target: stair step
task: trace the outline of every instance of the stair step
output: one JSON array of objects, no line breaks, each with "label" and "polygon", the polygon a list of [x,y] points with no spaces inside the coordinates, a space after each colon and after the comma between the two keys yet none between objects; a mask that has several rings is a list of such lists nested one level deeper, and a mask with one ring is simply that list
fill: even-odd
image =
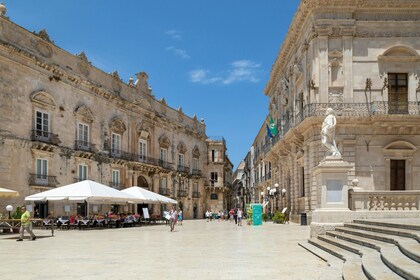
[{"label": "stair step", "polygon": [[359,258],[360,260],[360,256],[356,254],[350,252],[346,250],[340,248],[324,241],[320,240],[316,238],[312,238],[308,240],[309,243],[331,254],[344,261],[346,261]]},{"label": "stair step", "polygon": [[407,223],[401,224],[403,223],[397,223],[385,221],[364,220],[355,220],[352,222],[356,223],[372,225],[387,227],[397,228],[404,229],[419,231],[420,231],[420,225],[411,223],[412,224]]},{"label": "stair step", "polygon": [[[359,255],[361,255],[362,263],[362,267],[365,273],[369,279],[375,279],[382,280],[382,279],[386,280],[403,279],[383,262],[381,258],[381,254],[377,250],[344,240],[330,236],[318,236],[318,238],[324,241],[335,245],[352,252],[358,252]],[[391,246],[386,244],[385,244],[387,246]]]},{"label": "stair step", "polygon": [[397,280],[404,279],[393,271],[387,266],[385,264],[381,259],[380,253],[373,250],[369,250],[371,251],[363,254],[362,259],[362,264],[363,270],[369,279],[382,280]]},{"label": "stair step", "polygon": [[328,235],[343,239],[347,241],[356,243],[360,245],[369,247],[379,251],[382,259],[384,263],[396,273],[402,277],[412,280],[420,280],[416,275],[420,275],[420,264],[403,254],[396,245],[374,240],[339,232],[327,232]]},{"label": "stair step", "polygon": [[402,229],[393,228],[380,226],[369,225],[350,223],[344,223],[344,226],[347,227],[365,230],[368,231],[378,232],[383,233],[400,236],[409,237],[414,239],[420,242],[420,233],[412,230]]},{"label": "stair step", "polygon": [[[344,264],[342,260],[330,254],[318,247],[313,245],[308,242],[302,242],[298,243],[300,246],[316,256],[317,257],[326,262],[326,263],[330,268],[324,273],[326,274],[317,279],[321,280],[325,279],[326,280],[341,280],[343,279],[342,274],[343,276],[343,266]],[[332,275],[337,275],[337,277],[336,278],[332,278],[331,274]],[[360,270],[363,274],[361,267],[361,263],[359,264],[360,268]],[[350,278],[353,279],[358,279],[356,278]]]},{"label": "stair step", "polygon": [[388,235],[380,233],[345,227],[336,227],[335,230],[339,232],[343,232],[349,234],[360,236],[362,237],[376,240],[393,244],[396,244],[405,255],[419,263],[420,263],[420,244],[415,240],[411,238],[398,236],[394,235]]},{"label": "stair step", "polygon": [[358,255],[361,256],[362,256],[360,245],[343,240],[327,235],[319,235],[318,238],[319,239],[323,241],[331,244]]},{"label": "stair step", "polygon": [[385,246],[381,248],[381,257],[383,262],[395,272],[405,279],[414,280],[420,280],[420,264],[406,256],[394,246],[394,248],[391,246]]},{"label": "stair step", "polygon": [[342,266],[342,275],[343,279],[348,280],[361,280],[368,279],[364,273],[362,268],[362,264],[360,256],[323,241],[316,238],[308,239],[308,243],[327,252],[332,255],[346,262]]},{"label": "stair step", "polygon": [[379,251],[380,250],[380,246],[385,244],[389,246],[389,244],[371,239],[365,238],[360,236],[356,236],[354,235],[336,231],[330,231],[332,232],[327,232],[326,234],[332,237],[337,237],[337,238],[363,246]]},{"label": "stair step", "polygon": [[343,262],[343,260],[333,255],[328,253],[324,250],[308,242],[301,242],[297,244],[302,247],[319,258],[324,261],[328,264],[334,263],[338,262],[342,264]]}]

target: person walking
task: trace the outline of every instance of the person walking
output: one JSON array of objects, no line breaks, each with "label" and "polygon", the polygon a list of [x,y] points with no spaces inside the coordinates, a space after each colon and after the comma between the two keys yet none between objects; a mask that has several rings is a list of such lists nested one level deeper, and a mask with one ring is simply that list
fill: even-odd
[{"label": "person walking", "polygon": [[183,213],[181,209],[180,209],[178,213],[178,222],[182,227],[183,216],[182,218]]},{"label": "person walking", "polygon": [[237,211],[237,222],[238,226],[242,226],[242,224],[243,212],[241,208],[240,207]]},{"label": "person walking", "polygon": [[235,209],[234,214],[234,219],[236,225],[237,223],[237,213],[238,209]]},{"label": "person walking", "polygon": [[30,212],[26,210],[26,206],[22,206],[21,208],[23,215],[22,213],[21,220],[21,225],[19,233],[20,233],[19,237],[20,238],[15,241],[23,241],[24,232],[25,230],[31,235],[31,239],[29,240],[33,241],[36,240],[36,236],[34,234],[31,229]]},{"label": "person walking", "polygon": [[175,225],[177,221],[177,212],[175,207],[171,210],[170,215],[170,231],[172,232],[174,229]]}]

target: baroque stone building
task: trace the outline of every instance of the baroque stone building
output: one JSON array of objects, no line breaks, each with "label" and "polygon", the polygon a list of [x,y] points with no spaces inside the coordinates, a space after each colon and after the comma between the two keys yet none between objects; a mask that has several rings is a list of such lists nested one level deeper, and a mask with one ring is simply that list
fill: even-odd
[{"label": "baroque stone building", "polygon": [[[313,211],[320,207],[320,192],[313,172],[325,155],[325,150],[321,147],[320,138],[321,125],[327,108],[334,108],[337,118],[336,141],[344,160],[350,163],[349,186],[354,179],[354,188],[349,191],[350,210],[369,213],[381,212],[383,216],[405,210],[412,210],[417,213],[419,209],[420,181],[419,173],[420,169],[420,109],[418,96],[420,89],[420,1],[410,0],[307,0],[301,2],[273,66],[270,77],[264,92],[270,98],[269,113],[275,120],[280,134],[266,142],[267,146],[262,150],[260,141],[254,143],[255,155],[265,164],[270,163],[271,188],[277,182],[280,190],[285,189],[285,198],[280,200],[281,207],[288,206],[291,212],[291,219],[298,220],[301,213],[307,213],[310,222]],[[264,130],[265,123],[259,133]]]},{"label": "baroque stone building", "polygon": [[[2,210],[6,204],[23,205],[25,196],[82,180],[89,179],[120,189],[133,186],[139,186],[176,199],[183,210],[185,218],[202,218],[206,206],[214,201],[201,194],[205,191],[207,168],[208,145],[205,122],[185,115],[181,108],[175,110],[167,105],[164,98],[157,101],[148,85],[146,72],[136,73],[136,81],[130,78],[128,83],[123,82],[117,72],[108,74],[93,66],[83,52],[78,55],[73,55],[55,45],[45,30],[31,33],[8,19],[3,9],[0,14],[0,186],[20,191],[20,198],[0,202]],[[71,213],[86,211],[84,203],[60,203],[36,202],[35,208],[43,218],[49,211],[59,215],[64,212],[64,204]],[[142,204],[137,210],[132,206],[115,206],[114,211],[141,211]],[[93,209],[104,212],[109,210],[109,206],[92,205]],[[150,208],[153,213],[161,213],[158,205]]]}]

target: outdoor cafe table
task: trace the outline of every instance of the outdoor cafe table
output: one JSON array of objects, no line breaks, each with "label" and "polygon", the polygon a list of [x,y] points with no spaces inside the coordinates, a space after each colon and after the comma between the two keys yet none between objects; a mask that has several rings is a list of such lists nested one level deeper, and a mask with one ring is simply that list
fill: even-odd
[{"label": "outdoor cafe table", "polygon": [[[14,229],[20,228],[21,224],[21,220],[19,219],[0,219],[0,229],[9,229],[13,230]],[[32,224],[39,223],[41,223],[45,220],[43,219],[31,219]],[[51,233],[53,237],[54,235],[54,225],[52,222],[51,224],[47,225],[51,227]]]}]

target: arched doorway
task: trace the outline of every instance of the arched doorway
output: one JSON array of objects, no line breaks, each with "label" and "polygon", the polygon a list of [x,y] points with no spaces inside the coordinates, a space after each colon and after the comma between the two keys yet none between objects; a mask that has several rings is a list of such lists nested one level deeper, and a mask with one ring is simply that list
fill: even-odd
[{"label": "arched doorway", "polygon": [[139,176],[137,179],[137,186],[140,187],[144,188],[149,189],[149,186],[147,181],[146,178],[142,177],[144,176]]}]

